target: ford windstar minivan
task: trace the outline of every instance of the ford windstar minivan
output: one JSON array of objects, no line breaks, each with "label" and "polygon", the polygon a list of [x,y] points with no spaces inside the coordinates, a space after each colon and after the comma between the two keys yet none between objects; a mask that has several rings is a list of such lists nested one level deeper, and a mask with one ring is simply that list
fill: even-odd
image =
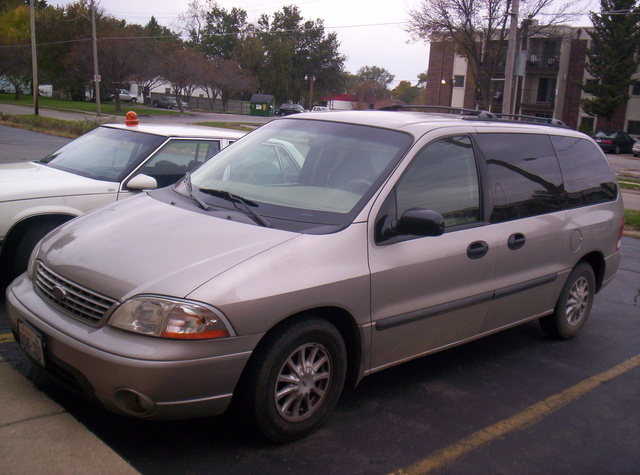
[{"label": "ford windstar minivan", "polygon": [[36,364],[65,384],[115,412],[141,418],[183,418],[221,414],[234,402],[266,438],[283,443],[306,435],[327,420],[345,384],[353,385],[376,371],[536,319],[549,336],[565,339],[575,337],[587,321],[596,293],[611,281],[619,266],[624,210],[615,178],[600,148],[591,138],[562,126],[502,120],[489,113],[447,115],[421,112],[353,111],[328,114],[298,114],[272,121],[221,152],[172,187],[154,190],[92,211],[51,232],[34,248],[28,269],[8,290],[8,311],[17,340]]}]

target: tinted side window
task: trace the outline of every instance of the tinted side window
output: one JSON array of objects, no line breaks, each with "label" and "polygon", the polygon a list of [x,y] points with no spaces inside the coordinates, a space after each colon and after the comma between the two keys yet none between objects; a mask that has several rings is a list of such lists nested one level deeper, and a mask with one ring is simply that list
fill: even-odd
[{"label": "tinted side window", "polygon": [[613,200],[617,198],[618,187],[614,176],[610,169],[606,160],[602,155],[598,147],[589,140],[577,138],[553,136],[551,139],[559,160],[563,176],[566,191],[568,195],[568,207],[576,207]]},{"label": "tinted side window", "polygon": [[503,222],[553,212],[564,209],[566,200],[559,163],[549,137],[545,135],[523,134],[479,134],[475,137],[484,156],[491,184],[493,207],[491,214],[491,223]]},{"label": "tinted side window", "polygon": [[439,140],[426,146],[415,158],[396,187],[397,217],[410,208],[422,208],[436,211],[444,217],[446,227],[477,222],[480,218],[479,192],[478,177],[475,158],[470,138],[466,136],[456,136]]}]

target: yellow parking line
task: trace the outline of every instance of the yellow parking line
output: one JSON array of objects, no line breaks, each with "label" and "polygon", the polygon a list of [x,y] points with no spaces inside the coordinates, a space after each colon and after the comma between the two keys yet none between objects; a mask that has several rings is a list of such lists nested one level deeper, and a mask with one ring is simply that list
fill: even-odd
[{"label": "yellow parking line", "polygon": [[485,428],[457,442],[434,453],[412,465],[396,471],[393,475],[411,475],[424,474],[450,463],[477,448],[512,431],[524,428],[540,420],[593,390],[603,383],[623,374],[640,365],[640,354],[608,370],[583,381],[524,410],[491,426]]},{"label": "yellow parking line", "polygon": [[8,333],[6,334],[0,334],[0,344],[5,343],[11,342],[15,341],[12,333]]}]

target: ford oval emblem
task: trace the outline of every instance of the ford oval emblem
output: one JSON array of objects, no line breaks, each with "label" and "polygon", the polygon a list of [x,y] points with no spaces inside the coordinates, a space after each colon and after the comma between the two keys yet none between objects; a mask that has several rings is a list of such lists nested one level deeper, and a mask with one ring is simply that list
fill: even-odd
[{"label": "ford oval emblem", "polygon": [[68,294],[66,290],[60,286],[55,286],[57,287],[53,287],[52,291],[51,291],[53,296],[56,300],[63,301],[65,300]]}]

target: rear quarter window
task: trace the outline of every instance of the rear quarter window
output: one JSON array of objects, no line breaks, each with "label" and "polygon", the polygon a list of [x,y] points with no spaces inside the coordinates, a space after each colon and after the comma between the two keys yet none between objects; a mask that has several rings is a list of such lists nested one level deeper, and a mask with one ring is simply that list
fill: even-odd
[{"label": "rear quarter window", "polygon": [[585,139],[570,137],[552,136],[551,140],[557,154],[563,177],[568,199],[568,207],[573,208],[617,199],[618,187],[615,178],[606,160],[597,146],[590,141]]}]

